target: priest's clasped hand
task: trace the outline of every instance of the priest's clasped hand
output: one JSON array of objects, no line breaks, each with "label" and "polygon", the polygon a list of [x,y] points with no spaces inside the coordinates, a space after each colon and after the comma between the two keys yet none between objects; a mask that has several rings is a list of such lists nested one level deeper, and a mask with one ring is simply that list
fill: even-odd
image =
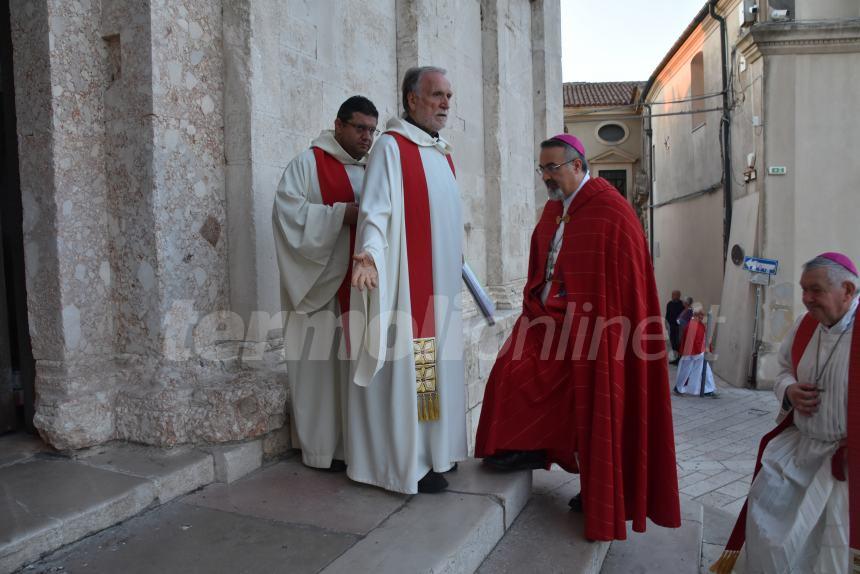
[{"label": "priest's clasped hand", "polygon": [[368,252],[364,251],[352,257],[354,262],[351,282],[352,286],[360,290],[377,288],[378,282],[378,273],[372,256]]},{"label": "priest's clasped hand", "polygon": [[789,401],[796,411],[801,414],[806,416],[810,416],[817,412],[820,401],[819,396],[819,391],[815,385],[802,383],[793,383],[786,388],[786,395]]}]

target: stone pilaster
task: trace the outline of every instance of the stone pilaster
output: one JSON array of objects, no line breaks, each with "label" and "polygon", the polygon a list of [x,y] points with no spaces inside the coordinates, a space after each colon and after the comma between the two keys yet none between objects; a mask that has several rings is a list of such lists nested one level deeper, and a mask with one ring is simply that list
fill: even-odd
[{"label": "stone pilaster", "polygon": [[[534,134],[535,154],[539,152],[540,143],[553,135],[564,131],[562,86],[561,61],[561,17],[559,0],[535,0],[531,2],[532,14],[532,24],[531,29],[534,120]],[[543,182],[539,175],[535,172],[535,213],[539,213],[546,201],[547,196]]]},{"label": "stone pilaster", "polygon": [[532,50],[514,50],[515,45],[524,42],[531,47],[532,15],[530,5],[518,1],[498,2],[486,0],[481,2],[482,14],[483,96],[484,104],[484,169],[486,181],[485,203],[487,215],[487,247],[486,252],[487,284],[500,309],[517,308],[521,303],[521,290],[526,276],[529,240],[534,222],[535,205],[534,180],[534,146],[535,120],[533,92]]},{"label": "stone pilaster", "polygon": [[100,7],[55,1],[10,4],[13,41],[25,252],[25,262],[33,353],[37,363],[37,410],[34,423],[46,439],[59,446],[97,442],[110,438],[113,426],[112,400],[114,391],[106,377],[94,376],[99,372],[111,373],[115,315],[111,303],[110,246],[105,232],[109,224],[108,189],[104,168],[105,155],[104,108],[101,90],[105,80],[105,49],[100,37]]}]

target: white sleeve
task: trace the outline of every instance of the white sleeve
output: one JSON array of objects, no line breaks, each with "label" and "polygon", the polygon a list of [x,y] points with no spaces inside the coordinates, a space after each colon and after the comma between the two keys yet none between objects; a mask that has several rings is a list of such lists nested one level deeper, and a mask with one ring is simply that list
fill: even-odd
[{"label": "white sleeve", "polygon": [[396,194],[402,194],[402,171],[399,151],[395,138],[384,134],[377,142],[372,151],[369,158],[359,206],[359,213],[357,230],[356,253],[367,251],[378,265],[383,260],[388,244],[387,239],[391,222],[392,198]]}]

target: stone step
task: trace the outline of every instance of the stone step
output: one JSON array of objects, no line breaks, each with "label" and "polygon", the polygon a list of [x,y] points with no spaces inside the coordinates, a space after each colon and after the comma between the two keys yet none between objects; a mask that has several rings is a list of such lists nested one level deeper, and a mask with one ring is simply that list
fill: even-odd
[{"label": "stone step", "polygon": [[213,484],[62,549],[29,566],[27,572],[85,571],[91,574],[122,572],[169,572],[202,571],[213,573],[288,571],[301,573],[370,572],[378,573],[427,572],[473,573],[501,538],[528,499],[531,488],[531,472],[493,473],[474,461],[461,462],[458,471],[446,474],[451,489],[441,494],[403,495],[352,482],[342,473],[329,473],[305,468],[297,456],[268,465],[230,484]]},{"label": "stone step", "polygon": [[204,486],[214,480],[214,469],[211,455],[190,449],[164,449],[117,443],[77,452],[72,458],[42,451],[0,467],[0,484],[4,485],[0,506],[0,572],[9,572],[63,546],[128,519],[155,504],[159,504]]},{"label": "stone step", "polygon": [[559,470],[553,471],[534,471],[534,485],[532,497],[510,529],[478,569],[479,574],[493,574],[531,572],[562,572],[576,574],[597,574],[600,570],[609,548],[609,542],[589,542],[584,537],[583,515],[570,511],[568,501],[580,491],[578,477]]},{"label": "stone step", "polygon": [[656,573],[699,574],[701,565],[701,554],[703,538],[703,505],[691,500],[682,501],[682,523],[680,528],[670,529],[655,525],[649,521],[645,533],[635,533],[628,527],[628,539],[624,541],[613,541],[600,574],[627,574],[631,572]]},{"label": "stone step", "polygon": [[531,489],[531,472],[499,473],[483,467],[477,460],[461,462],[457,471],[446,475],[450,489],[443,494],[413,496],[403,507],[323,570],[324,574],[346,574],[354,572],[395,573],[409,572],[458,573],[474,572],[503,536],[527,502]]}]

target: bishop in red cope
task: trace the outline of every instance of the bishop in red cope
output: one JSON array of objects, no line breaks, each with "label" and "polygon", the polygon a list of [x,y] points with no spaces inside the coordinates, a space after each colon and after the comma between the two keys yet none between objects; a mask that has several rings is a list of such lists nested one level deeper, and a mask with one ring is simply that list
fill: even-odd
[{"label": "bishop in red cope", "polygon": [[647,518],[664,527],[680,527],[680,515],[664,330],[646,238],[636,215],[623,196],[604,179],[589,176],[583,143],[571,135],[561,134],[542,142],[538,169],[550,195],[531,239],[529,266],[522,313],[496,361],[487,383],[476,441],[476,456],[501,469],[546,468],[553,463],[581,475],[581,492],[569,505],[584,512],[586,538],[593,540],[626,539],[626,521],[632,520],[633,531],[644,532]]}]

